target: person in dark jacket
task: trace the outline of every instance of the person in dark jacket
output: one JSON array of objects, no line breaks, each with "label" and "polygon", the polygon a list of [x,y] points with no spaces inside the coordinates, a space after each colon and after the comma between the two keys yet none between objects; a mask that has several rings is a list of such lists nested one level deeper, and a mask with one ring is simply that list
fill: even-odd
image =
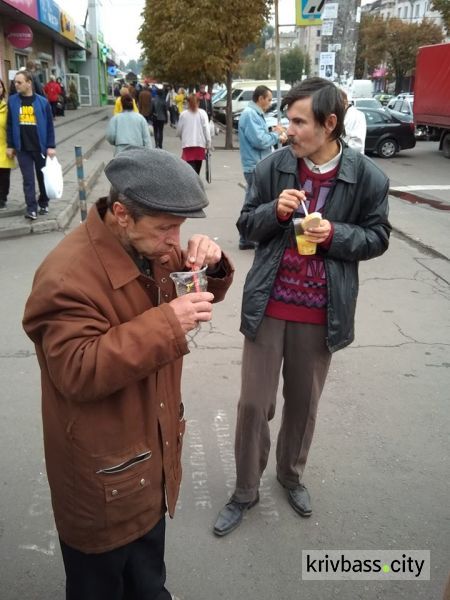
[{"label": "person in dark jacket", "polygon": [[154,133],[155,143],[156,148],[162,149],[163,145],[163,139],[164,127],[167,122],[167,109],[164,89],[158,89],[157,94],[152,100],[152,112],[151,110]]},{"label": "person in dark jacket", "polygon": [[[302,478],[313,435],[318,403],[329,369],[331,353],[350,344],[354,337],[354,318],[358,287],[358,262],[379,256],[387,250],[391,228],[388,219],[388,178],[370,159],[348,147],[342,140],[345,109],[340,91],[333,83],[321,78],[311,78],[292,88],[283,101],[290,122],[287,132],[290,144],[265,158],[256,167],[253,183],[237,224],[241,234],[258,244],[253,265],[247,276],[243,294],[241,332],[245,335],[242,364],[242,384],[236,425],[235,452],[237,477],[234,494],[219,514],[213,530],[217,536],[227,535],[241,523],[244,512],[258,503],[260,479],[267,463],[270,447],[269,421],[274,417],[279,376],[282,364],[284,405],[276,452],[277,479],[287,491],[288,501],[296,512],[305,518],[312,514],[311,500]],[[315,226],[307,226],[305,216],[313,212],[321,213]]]}]

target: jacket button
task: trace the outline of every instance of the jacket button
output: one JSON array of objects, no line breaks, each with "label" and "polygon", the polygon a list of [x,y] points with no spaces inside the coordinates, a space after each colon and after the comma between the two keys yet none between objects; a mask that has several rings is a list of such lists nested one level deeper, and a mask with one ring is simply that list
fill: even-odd
[{"label": "jacket button", "polygon": [[160,405],[161,408],[165,408],[163,407],[165,406],[163,402],[161,402]]},{"label": "jacket button", "polygon": [[164,298],[167,299],[169,298],[169,296],[166,292],[166,294],[164,294]]},{"label": "jacket button", "polygon": [[142,478],[140,481],[140,485],[143,486],[144,486],[146,482],[145,479],[146,478]]},{"label": "jacket button", "polygon": [[169,441],[166,441],[165,444],[167,446],[169,446]]},{"label": "jacket button", "polygon": [[113,496],[117,496],[119,492],[118,491],[117,489],[113,489],[111,492],[112,497]]},{"label": "jacket button", "polygon": [[147,283],[146,286],[146,288],[150,288],[151,286],[152,285]]},{"label": "jacket button", "polygon": [[163,284],[167,282],[167,278],[163,277],[162,279],[161,277],[161,283],[163,283]]}]

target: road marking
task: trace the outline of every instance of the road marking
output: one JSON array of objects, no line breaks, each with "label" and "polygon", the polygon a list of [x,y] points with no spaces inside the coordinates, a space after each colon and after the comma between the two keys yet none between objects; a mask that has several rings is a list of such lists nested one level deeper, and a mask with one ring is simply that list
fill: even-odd
[{"label": "road marking", "polygon": [[205,509],[212,508],[212,501],[208,486],[208,479],[206,458],[206,454],[202,439],[198,421],[191,418],[188,422],[188,436],[190,453],[189,457],[189,461],[192,468],[191,477],[192,481],[194,502],[197,509]]},{"label": "road marking", "polygon": [[431,190],[429,191],[436,190],[450,190],[450,185],[446,185],[442,184],[443,185],[435,184],[437,185],[417,185],[401,186],[391,187],[390,190],[395,191],[424,191]]}]

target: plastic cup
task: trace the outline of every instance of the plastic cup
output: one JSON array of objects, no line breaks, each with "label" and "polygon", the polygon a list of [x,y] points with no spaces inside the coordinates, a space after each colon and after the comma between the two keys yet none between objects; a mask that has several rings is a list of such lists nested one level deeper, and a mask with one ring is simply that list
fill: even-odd
[{"label": "plastic cup", "polygon": [[302,255],[312,255],[316,254],[317,244],[313,242],[308,241],[303,233],[296,236],[298,253]]},{"label": "plastic cup", "polygon": [[208,283],[206,274],[207,266],[205,266],[201,269],[196,271],[170,272],[170,277],[174,282],[177,296],[182,296],[189,293],[207,291]]}]

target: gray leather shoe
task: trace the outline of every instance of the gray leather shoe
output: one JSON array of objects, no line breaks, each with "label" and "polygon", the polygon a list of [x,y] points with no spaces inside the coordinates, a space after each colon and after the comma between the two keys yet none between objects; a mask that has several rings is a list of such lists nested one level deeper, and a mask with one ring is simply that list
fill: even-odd
[{"label": "gray leather shoe", "polygon": [[307,517],[311,516],[312,512],[311,500],[309,493],[307,489],[304,485],[300,484],[294,489],[288,489],[288,501],[295,511],[303,517]]},{"label": "gray leather shoe", "polygon": [[287,488],[287,486],[283,484],[279,478],[278,479],[279,483],[288,490],[288,501],[295,511],[303,517],[307,517],[311,516],[312,512],[311,500],[309,493],[307,489],[303,484],[299,484],[294,488]]},{"label": "gray leather shoe", "polygon": [[224,536],[226,535],[238,527],[242,520],[245,512],[254,506],[259,502],[259,492],[254,501],[243,503],[238,502],[234,500],[230,500],[220,512],[213,529],[214,534],[218,536]]}]

